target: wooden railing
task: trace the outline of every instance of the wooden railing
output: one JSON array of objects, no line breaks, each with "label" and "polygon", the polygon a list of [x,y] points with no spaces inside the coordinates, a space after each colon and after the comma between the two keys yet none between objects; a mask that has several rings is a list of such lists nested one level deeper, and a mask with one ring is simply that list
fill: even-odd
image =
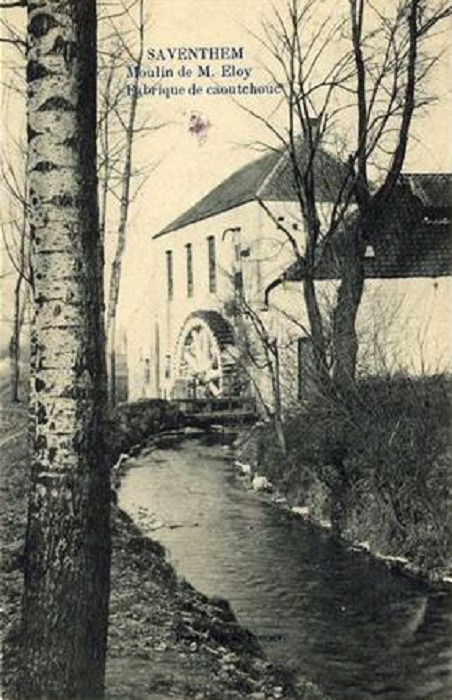
[{"label": "wooden railing", "polygon": [[181,412],[190,417],[211,418],[220,417],[231,418],[235,417],[239,418],[244,416],[251,418],[257,415],[257,409],[255,399],[247,397],[222,397],[218,398],[180,398],[171,400],[171,403],[177,406]]}]

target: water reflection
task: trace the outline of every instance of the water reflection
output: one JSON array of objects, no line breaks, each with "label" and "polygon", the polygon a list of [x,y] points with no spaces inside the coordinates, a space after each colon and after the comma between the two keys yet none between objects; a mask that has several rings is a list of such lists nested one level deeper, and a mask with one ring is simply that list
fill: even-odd
[{"label": "water reflection", "polygon": [[374,697],[389,700],[448,700],[452,697],[451,650],[452,605],[450,596],[430,593],[349,552],[330,538],[244,490],[240,480],[222,447],[186,441],[183,448],[160,450],[138,459],[121,486],[120,504],[150,533],[167,547],[177,571],[205,594],[225,596],[229,600],[240,621],[258,635],[269,656],[295,668],[317,683],[334,697],[343,700],[367,700]]}]

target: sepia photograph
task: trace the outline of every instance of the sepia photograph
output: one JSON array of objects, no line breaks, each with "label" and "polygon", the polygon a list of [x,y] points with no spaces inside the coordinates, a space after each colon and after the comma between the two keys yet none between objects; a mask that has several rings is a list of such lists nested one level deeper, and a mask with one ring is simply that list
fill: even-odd
[{"label": "sepia photograph", "polygon": [[9,700],[451,700],[452,691],[452,1],[443,0],[0,0],[1,188],[0,224],[1,610],[0,698]]}]

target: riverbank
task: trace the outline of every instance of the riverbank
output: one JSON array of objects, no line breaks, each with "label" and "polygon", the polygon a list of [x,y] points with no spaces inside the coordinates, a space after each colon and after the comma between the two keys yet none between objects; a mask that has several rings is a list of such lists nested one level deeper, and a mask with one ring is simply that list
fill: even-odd
[{"label": "riverbank", "polygon": [[[371,546],[367,540],[354,539],[351,533],[347,530],[342,532],[339,539],[346,548],[361,557],[365,557],[369,560],[397,573],[406,578],[434,589],[452,591],[452,568],[444,568],[440,571],[425,572],[412,561],[403,556],[383,553],[378,547],[378,543]],[[234,463],[238,472],[243,479],[244,488],[255,492],[258,497],[278,508],[288,512],[293,518],[304,522],[316,529],[333,535],[332,521],[328,516],[320,517],[312,505],[306,505],[306,498],[292,498],[276,488],[274,484],[258,471],[254,472],[250,464],[236,459]],[[258,485],[253,487],[253,482]]]},{"label": "riverbank", "polygon": [[[238,624],[226,601],[204,596],[178,577],[171,565],[167,562],[161,545],[144,536],[130,518],[115,506],[112,518],[112,578],[106,696],[109,700],[164,700],[188,698],[219,700],[281,698],[305,700],[325,700],[325,696],[312,685],[269,663],[255,638]],[[2,581],[5,603],[2,611],[3,647],[3,696],[13,698],[19,667],[17,637],[22,589],[21,559],[26,520],[27,475],[26,430],[25,410],[15,410],[14,432],[5,437],[2,452],[3,558]]]},{"label": "riverbank", "polygon": [[334,532],[347,546],[376,559],[407,576],[438,586],[452,586],[452,498],[450,426],[450,380],[442,376],[416,379],[406,377],[369,380],[358,385],[355,393],[336,409],[330,404],[314,403],[298,407],[285,421],[286,454],[281,453],[270,424],[263,424],[241,434],[235,445],[236,464],[249,487],[266,494],[271,500],[317,527]]}]

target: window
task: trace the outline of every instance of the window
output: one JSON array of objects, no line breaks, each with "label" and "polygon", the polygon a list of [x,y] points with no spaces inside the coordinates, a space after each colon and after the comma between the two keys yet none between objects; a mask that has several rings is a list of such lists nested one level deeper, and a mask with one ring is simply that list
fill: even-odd
[{"label": "window", "polygon": [[216,261],[215,240],[214,236],[210,236],[207,238],[208,248],[208,271],[209,293],[215,293],[217,288],[216,279]]},{"label": "window", "polygon": [[185,247],[186,247],[186,269],[187,291],[187,296],[192,298],[193,294],[193,261],[192,244],[188,243]]},{"label": "window", "polygon": [[167,282],[167,294],[168,300],[173,300],[174,290],[173,267],[173,256],[172,251],[166,251],[166,260]]}]

